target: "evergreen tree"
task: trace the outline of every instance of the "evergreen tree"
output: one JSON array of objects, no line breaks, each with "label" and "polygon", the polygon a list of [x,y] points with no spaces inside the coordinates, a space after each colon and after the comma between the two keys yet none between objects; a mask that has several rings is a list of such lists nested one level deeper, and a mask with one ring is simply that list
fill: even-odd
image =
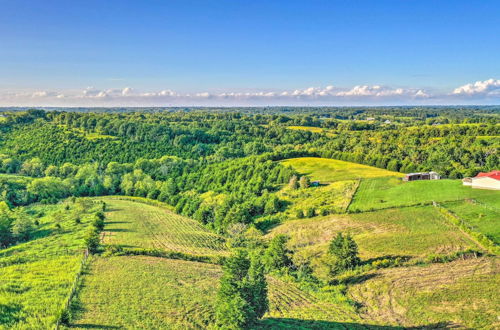
[{"label": "evergreen tree", "polygon": [[257,258],[250,259],[246,251],[239,249],[232,256],[226,259],[223,267],[224,273],[221,279],[219,292],[217,297],[216,318],[216,322],[219,327],[227,329],[241,329],[246,328],[263,316],[268,309],[267,290],[267,285],[262,266]]},{"label": "evergreen tree", "polygon": [[330,274],[334,276],[346,270],[352,269],[359,265],[361,262],[358,251],[358,246],[349,234],[345,236],[339,232],[336,237],[332,240],[328,249],[329,262]]},{"label": "evergreen tree", "polygon": [[265,251],[263,258],[263,262],[267,271],[278,270],[285,268],[291,267],[293,264],[291,257],[293,252],[287,248],[288,237],[284,235],[277,235],[270,241],[269,245]]}]

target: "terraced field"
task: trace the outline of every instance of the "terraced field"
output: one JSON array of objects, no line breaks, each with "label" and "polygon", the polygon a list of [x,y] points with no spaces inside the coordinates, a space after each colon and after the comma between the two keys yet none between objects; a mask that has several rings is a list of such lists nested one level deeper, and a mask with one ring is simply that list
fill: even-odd
[{"label": "terraced field", "polygon": [[496,198],[500,199],[500,192],[495,191],[472,189],[466,186],[463,186],[460,180],[430,180],[408,182],[404,182],[397,178],[374,178],[370,179],[362,180],[349,208],[349,211],[357,212],[396,207],[409,206],[421,204],[429,204],[433,201],[440,202],[445,202],[478,198]]},{"label": "terraced field", "polygon": [[108,204],[106,225],[103,235],[103,243],[108,244],[115,244],[133,248],[153,248],[197,254],[218,254],[225,253],[225,244],[223,238],[209,231],[198,222],[178,215],[164,208],[130,200],[123,200],[112,197],[101,198]]},{"label": "terraced field", "polygon": [[293,158],[282,161],[283,165],[287,165],[293,167],[295,170],[303,175],[308,175],[313,180],[318,180],[324,183],[345,180],[352,180],[364,178],[391,177],[402,177],[403,174],[365,165],[344,161],[331,159],[312,157],[305,157],[301,158]]},{"label": "terraced field", "polygon": [[498,314],[500,307],[500,299],[497,291],[491,289],[500,286],[500,267],[498,258],[484,258],[456,261],[446,264],[436,264],[425,267],[407,267],[382,270],[372,272],[366,281],[350,287],[348,292],[352,298],[364,306],[361,310],[363,317],[371,319],[380,324],[391,325],[401,325],[407,327],[435,324],[437,328],[454,327],[474,329],[498,329],[500,325]]}]

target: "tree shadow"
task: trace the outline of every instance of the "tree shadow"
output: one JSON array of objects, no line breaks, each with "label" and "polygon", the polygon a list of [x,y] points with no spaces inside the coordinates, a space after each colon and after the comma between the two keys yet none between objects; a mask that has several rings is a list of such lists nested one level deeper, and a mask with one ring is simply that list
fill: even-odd
[{"label": "tree shadow", "polygon": [[449,322],[442,322],[420,326],[411,327],[393,326],[385,326],[368,324],[344,322],[316,321],[318,320],[305,320],[289,318],[267,318],[260,321],[253,327],[250,329],[326,329],[372,329],[377,330],[400,329],[451,329],[460,328],[459,325]]},{"label": "tree shadow", "polygon": [[344,279],[343,277],[341,281],[332,281],[332,284],[343,284],[350,285],[359,284],[371,279],[381,276],[377,273],[369,273],[367,274],[356,275],[345,277]]},{"label": "tree shadow", "polygon": [[125,228],[114,228],[112,229],[107,229],[104,231],[109,232],[133,232],[132,230]]},{"label": "tree shadow", "polygon": [[13,325],[17,322],[21,320],[21,316],[22,306],[18,304],[14,304],[10,303],[12,304],[0,304],[0,325],[9,326],[9,325]]}]

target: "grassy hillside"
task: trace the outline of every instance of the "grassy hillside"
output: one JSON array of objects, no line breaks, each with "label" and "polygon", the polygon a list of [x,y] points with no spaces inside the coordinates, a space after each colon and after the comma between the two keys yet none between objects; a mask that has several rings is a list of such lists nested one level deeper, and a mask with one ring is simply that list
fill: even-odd
[{"label": "grassy hillside", "polygon": [[488,199],[497,196],[500,200],[500,193],[497,191],[479,190],[464,186],[460,180],[428,180],[408,182],[404,182],[397,178],[374,178],[370,179],[362,180],[350,206],[348,211],[366,211],[387,208],[416,205],[424,203],[452,201],[485,197]]},{"label": "grassy hillside", "polygon": [[441,325],[436,328],[455,327],[461,327],[473,329],[497,329],[500,325],[497,315],[500,308],[500,300],[496,290],[492,289],[498,286],[500,281],[499,262],[498,258],[478,258],[480,259],[461,260],[445,264],[436,264],[425,267],[405,267],[374,271],[366,276],[367,280],[349,287],[349,293],[351,297],[364,306],[361,310],[362,316],[373,320],[377,323],[386,325],[421,326],[430,324]]},{"label": "grassy hillside", "polygon": [[74,211],[79,207],[71,202],[57,205],[35,206],[28,208],[28,212],[36,216],[39,222],[30,240],[0,251],[0,329],[47,329],[53,327],[62,310],[81,264],[84,250],[84,242],[83,238],[89,222],[88,215],[78,212],[80,216],[80,223],[75,222]]},{"label": "grassy hillside", "polygon": [[176,214],[167,209],[132,200],[123,200],[113,197],[100,198],[108,205],[106,214],[107,218],[103,241],[106,244],[114,244],[132,248],[153,248],[197,254],[210,254],[223,253],[225,249],[224,239],[206,229],[198,222]]},{"label": "grassy hillside", "polygon": [[398,177],[402,177],[403,174],[373,167],[345,161],[331,159],[311,157],[305,157],[303,158],[298,158],[288,159],[282,162],[285,165],[291,166],[298,172],[304,175],[308,175],[313,180],[318,180],[322,182],[329,182],[345,180],[350,180],[364,178],[385,177],[389,176]]},{"label": "grassy hillside", "polygon": [[[159,328],[194,329],[207,328],[214,320],[214,308],[216,295],[222,270],[219,266],[186,261],[139,256],[137,257],[120,257],[98,258],[94,261],[88,275],[84,279],[84,286],[76,302],[81,308],[70,328],[82,329],[91,327],[96,328],[115,328],[119,327],[148,329]],[[323,321],[327,324],[340,326],[338,322],[355,322],[360,320],[352,311],[330,303],[321,301],[313,296],[302,291],[291,284],[269,278],[270,311],[262,322],[262,327],[274,327],[289,323],[298,325]]]},{"label": "grassy hillside", "polygon": [[440,213],[432,206],[382,210],[366,213],[320,217],[308,219],[288,221],[273,229],[268,235],[285,234],[290,236],[290,246],[297,250],[297,258],[307,260],[311,258],[316,265],[321,265],[321,257],[325,252],[330,241],[338,232],[351,233],[358,244],[361,258],[365,260],[373,258],[379,258],[390,255],[394,256],[425,257],[435,253],[446,254],[470,248],[477,248],[476,244],[446,221]]},{"label": "grassy hillside", "polygon": [[282,199],[291,204],[287,211],[292,218],[296,216],[296,212],[300,210],[304,211],[309,208],[313,208],[319,215],[323,210],[330,214],[333,213],[345,213],[358,184],[358,181],[352,180],[344,180],[317,187],[311,187],[304,189],[291,190],[286,187],[277,195]]}]

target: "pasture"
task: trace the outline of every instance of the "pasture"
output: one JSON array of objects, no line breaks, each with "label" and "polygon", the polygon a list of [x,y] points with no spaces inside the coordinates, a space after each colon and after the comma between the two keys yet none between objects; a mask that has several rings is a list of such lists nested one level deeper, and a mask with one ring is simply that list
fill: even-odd
[{"label": "pasture", "polygon": [[77,207],[72,203],[63,203],[56,205],[37,205],[27,208],[28,212],[36,216],[39,223],[30,240],[10,247],[6,249],[0,250],[0,329],[48,329],[54,326],[67,298],[81,263],[85,246],[83,238],[89,222],[88,216],[82,215],[80,223],[76,223],[72,215],[72,210]]},{"label": "pasture", "polygon": [[476,244],[452,225],[432,206],[399,208],[373,212],[344,215],[337,215],[298,220],[287,221],[273,229],[267,236],[271,237],[278,234],[284,234],[290,237],[289,246],[296,250],[296,259],[301,260],[312,260],[313,266],[317,266],[320,276],[322,264],[321,259],[325,252],[331,239],[339,232],[350,233],[358,244],[361,258],[365,260],[390,256],[403,256],[415,258],[423,258],[432,254],[447,254],[471,248],[477,248]]},{"label": "pasture", "polygon": [[119,245],[128,248],[152,248],[196,254],[216,254],[225,253],[225,243],[223,238],[211,232],[198,222],[176,214],[171,211],[161,207],[147,204],[139,201],[126,200],[110,197],[98,198],[108,205],[106,213],[106,225],[103,234],[103,243]]},{"label": "pasture", "polygon": [[283,165],[293,167],[295,170],[303,175],[309,176],[311,180],[317,180],[323,183],[346,180],[354,180],[364,178],[389,177],[402,177],[403,174],[365,165],[345,161],[314,157],[305,157],[301,158],[293,158],[282,161]]},{"label": "pasture", "polygon": [[497,290],[493,289],[500,283],[499,260],[495,257],[484,257],[479,259],[459,260],[444,264],[434,264],[424,267],[418,266],[395,268],[373,271],[366,276],[367,280],[349,287],[348,293],[351,298],[363,305],[361,316],[372,320],[376,323],[391,326],[413,327],[434,325],[435,328],[457,327],[471,329],[498,329],[500,323],[497,315],[500,308],[500,301]]},{"label": "pasture", "polygon": [[477,231],[487,236],[491,240],[498,245],[500,245],[500,209],[495,208],[487,204],[475,202],[472,200],[467,200],[463,201],[451,202],[441,205],[459,217],[463,221]]},{"label": "pasture", "polygon": [[500,197],[500,193],[496,191],[473,189],[467,186],[463,186],[461,180],[427,180],[408,182],[404,182],[397,178],[374,178],[362,180],[352,202],[349,207],[349,211],[354,212],[367,211],[387,208],[409,206],[423,204],[429,204],[433,201],[440,202],[454,201],[477,198],[491,198]]}]

